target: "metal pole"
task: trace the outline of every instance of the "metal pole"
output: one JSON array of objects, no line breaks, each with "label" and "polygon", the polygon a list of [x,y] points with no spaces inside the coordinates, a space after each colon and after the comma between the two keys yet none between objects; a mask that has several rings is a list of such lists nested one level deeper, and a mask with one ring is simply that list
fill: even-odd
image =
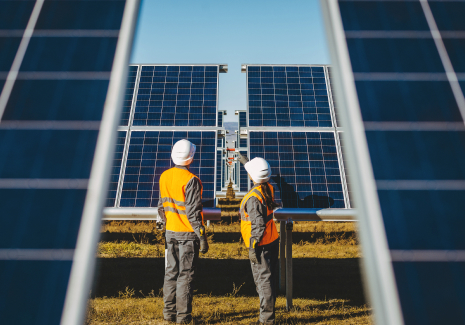
[{"label": "metal pole", "polygon": [[286,308],[288,312],[292,307],[293,285],[292,257],[292,238],[293,222],[290,217],[286,223]]},{"label": "metal pole", "polygon": [[285,293],[286,285],[286,249],[285,251],[286,243],[286,233],[285,229],[286,227],[286,222],[284,221],[280,221],[280,256],[279,277],[279,290],[281,293]]}]

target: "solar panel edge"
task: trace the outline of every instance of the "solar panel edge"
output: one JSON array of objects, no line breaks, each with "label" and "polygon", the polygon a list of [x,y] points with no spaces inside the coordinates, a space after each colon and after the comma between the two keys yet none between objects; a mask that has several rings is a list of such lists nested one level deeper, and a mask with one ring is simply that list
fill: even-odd
[{"label": "solar panel edge", "polygon": [[364,267],[365,271],[364,282],[366,291],[375,311],[375,321],[380,324],[404,324],[393,268],[390,259],[386,235],[381,214],[380,204],[376,193],[372,167],[370,161],[367,142],[363,130],[364,130],[355,85],[349,81],[353,76],[345,35],[339,2],[320,1],[323,13],[331,59],[334,65],[334,86],[339,90],[335,94],[338,105],[339,119],[343,122],[345,134],[344,149],[345,155],[348,161],[350,176],[359,181],[351,183],[352,191],[358,194],[353,199],[358,211],[359,234],[365,262]]},{"label": "solar panel edge", "polygon": [[62,324],[78,325],[84,321],[88,295],[93,277],[95,261],[95,254],[99,237],[99,228],[101,221],[101,214],[106,196],[106,190],[110,174],[105,172],[111,165],[111,160],[114,154],[116,139],[116,131],[122,108],[123,97],[128,70],[132,41],[140,5],[140,0],[126,2],[121,22],[121,30],[115,51],[110,82],[107,93],[109,99],[105,101],[102,119],[102,126],[97,143],[91,172],[89,180],[89,185],[76,244],[76,255],[73,260],[61,320]]}]

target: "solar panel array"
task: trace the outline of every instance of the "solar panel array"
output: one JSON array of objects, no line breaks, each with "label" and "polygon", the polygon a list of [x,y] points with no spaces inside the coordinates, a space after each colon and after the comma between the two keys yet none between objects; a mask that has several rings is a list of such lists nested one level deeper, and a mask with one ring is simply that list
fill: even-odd
[{"label": "solar panel array", "polygon": [[[88,220],[92,213],[98,213],[100,202],[98,193],[95,205],[85,200],[98,137],[110,137],[107,133],[98,134],[111,74],[122,75],[112,70],[117,44],[123,40],[118,38],[121,27],[123,35],[133,35],[133,29],[128,25],[121,26],[126,3],[122,1],[0,1],[0,204],[1,208],[0,247],[0,312],[2,324],[59,324],[62,317],[70,316],[69,310],[63,314],[65,297],[75,302],[73,320],[65,324],[83,321],[91,279],[85,278],[79,279],[80,266],[92,268],[95,252],[77,246],[78,234],[88,231],[92,233],[94,229],[80,229],[81,218]],[[119,57],[125,58],[131,47],[123,42]],[[75,249],[79,249],[81,257],[79,263],[73,263]],[[106,148],[99,148],[97,155],[107,155]],[[104,188],[93,187],[96,192],[105,192]],[[94,243],[90,234],[86,234],[88,242]],[[137,2],[128,3],[128,7],[136,7]],[[68,282],[76,284],[68,289]],[[117,108],[107,106],[110,111]]]},{"label": "solar panel array", "polygon": [[174,166],[171,157],[171,150],[173,145],[178,141],[182,139],[187,139],[197,146],[193,162],[189,167],[190,171],[201,179],[203,187],[203,203],[204,207],[213,207],[215,170],[216,135],[216,131],[131,131],[131,135],[125,170],[124,181],[122,187],[120,203],[120,207],[157,207],[159,198],[159,179],[161,174],[166,170]]},{"label": "solar panel array", "polygon": [[125,95],[123,106],[122,116],[121,118],[120,125],[125,126],[129,125],[131,109],[133,102],[134,96],[134,92],[138,75],[139,66],[130,66],[128,73],[128,78]]},{"label": "solar panel array", "polygon": [[[119,208],[138,207],[157,207],[159,196],[158,180],[162,172],[174,166],[170,157],[172,145],[177,141],[186,138],[198,147],[190,170],[202,180],[203,188],[203,207],[213,207],[215,198],[216,156],[217,146],[223,145],[224,138],[217,137],[216,126],[222,124],[222,112],[217,112],[217,102],[219,65],[148,65],[130,65],[130,78],[135,75],[135,85],[131,79],[128,83],[126,105],[132,105],[122,117],[123,121],[128,115],[128,126],[121,122],[120,131],[127,133],[127,139],[119,141],[125,145],[122,154],[116,153],[113,169],[114,173],[106,206]],[[131,101],[130,94],[134,92],[138,97]],[[120,177],[116,175],[122,169]]]},{"label": "solar panel array", "polygon": [[121,171],[121,166],[123,159],[126,137],[126,131],[118,131],[118,135],[117,138],[114,158],[112,166],[111,174],[108,193],[106,206],[111,207],[116,205],[116,201],[119,182],[120,175]]},{"label": "solar panel array", "polygon": [[301,66],[247,65],[248,103],[248,148],[250,158],[263,157],[269,162],[272,169],[272,177],[271,184],[276,188],[276,198],[284,207],[295,208],[350,208],[349,198],[344,175],[341,171],[344,166],[335,120],[334,105],[329,79],[328,66]]},{"label": "solar panel array", "polygon": [[217,126],[217,103],[219,66],[156,66],[142,65],[140,78],[138,82],[138,89],[133,122],[133,126]]},{"label": "solar panel array", "polygon": [[296,66],[247,66],[248,97],[248,126],[297,127],[332,127],[324,67]]},{"label": "solar panel array", "polygon": [[[361,193],[359,204],[369,207],[379,205],[381,213],[365,216],[371,224],[378,223],[388,243],[362,233],[370,247],[379,247],[373,255],[365,256],[367,265],[378,265],[377,256],[391,256],[382,273],[373,273],[376,268],[366,268],[379,283],[387,283],[388,268],[392,267],[397,289],[390,300],[389,291],[371,288],[376,315],[385,315],[386,320],[396,312],[394,299],[399,298],[404,324],[460,324],[465,322],[465,259],[464,220],[465,202],[465,101],[464,97],[465,87],[465,44],[463,40],[465,29],[465,1],[339,1],[339,7],[327,7],[334,45],[338,50],[335,56],[341,65],[339,73],[353,73],[355,83],[346,83],[345,91],[355,86],[355,93],[348,93],[343,100],[349,101],[347,108],[347,132],[355,135],[357,130],[348,129],[360,124],[364,126],[369,157],[357,156],[359,161],[371,161],[374,179],[358,169],[359,165],[351,165],[351,172],[367,178],[360,184],[375,183],[378,191],[373,200],[365,197],[367,192]],[[352,111],[359,108],[361,113],[361,122]],[[342,43],[337,35],[344,35],[346,44]],[[339,20],[344,30],[336,27]],[[367,222],[363,217],[361,227]],[[358,103],[351,99],[358,97]]]},{"label": "solar panel array", "polygon": [[284,207],[312,208],[345,208],[344,197],[334,136],[333,132],[274,132],[250,131],[250,158],[263,157],[270,165],[273,173],[270,182],[277,190],[274,196],[278,202],[282,202]]}]

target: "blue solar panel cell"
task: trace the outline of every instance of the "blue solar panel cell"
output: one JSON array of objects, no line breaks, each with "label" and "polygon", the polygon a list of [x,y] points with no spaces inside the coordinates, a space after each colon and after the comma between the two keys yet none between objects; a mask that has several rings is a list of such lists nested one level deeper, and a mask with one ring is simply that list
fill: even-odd
[{"label": "blue solar panel cell", "polygon": [[185,138],[195,144],[197,148],[194,160],[190,166],[190,171],[199,177],[202,182],[203,188],[203,203],[204,207],[213,207],[214,203],[214,190],[216,138],[216,132],[212,131],[191,131],[187,132],[181,131],[174,132],[170,131],[132,131],[131,136],[121,197],[120,207],[157,207],[159,196],[158,181],[162,172],[174,166],[171,159],[171,151],[172,147],[177,141]]},{"label": "blue solar panel cell", "polygon": [[249,126],[292,127],[328,127],[332,126],[325,76],[323,67],[300,67],[278,66],[257,66],[258,70],[254,69],[250,70],[252,66],[248,66],[248,102]]},{"label": "blue solar panel cell", "polygon": [[465,59],[463,55],[465,52],[465,48],[464,44],[463,39],[444,39],[443,41],[455,72],[460,73],[465,73]]},{"label": "blue solar panel cell", "polygon": [[461,232],[455,232],[450,229],[463,229],[465,222],[462,212],[465,208],[465,203],[463,199],[463,191],[451,190],[379,190],[378,193],[381,205],[389,245],[390,249],[411,250],[444,250],[465,249],[465,239]]},{"label": "blue solar panel cell", "polygon": [[[371,149],[370,154],[373,165],[373,169],[376,179],[381,180],[388,180],[392,179],[399,180],[456,180],[461,179],[465,181],[465,132],[442,132],[438,131],[428,132],[406,132],[385,132],[367,131],[366,133],[368,144]],[[455,144],[452,146],[448,144]]]},{"label": "blue solar panel cell", "polygon": [[354,72],[428,72],[433,73],[445,71],[434,41],[432,38],[421,39],[415,38],[407,38],[385,39],[371,38],[365,39],[355,38],[353,39],[348,39],[347,42],[350,53],[352,68]]},{"label": "blue solar panel cell", "polygon": [[[69,131],[57,130],[0,130],[0,149],[2,153],[0,156],[0,178],[24,178],[28,179],[37,178],[54,179],[52,178],[71,179],[86,179],[89,177],[96,143],[97,139],[98,131],[79,131],[73,130]],[[40,151],[41,155],[32,155],[36,150]]]},{"label": "blue solar panel cell", "polygon": [[[71,266],[71,261],[0,261],[0,268],[3,277],[8,279],[15,278],[21,279],[21,281],[6,281],[2,283],[2,295],[0,295],[0,312],[2,316],[2,324],[59,324],[60,322]],[[21,295],[17,292],[28,292],[28,295]],[[24,306],[26,303],[28,311],[24,313]],[[41,298],[39,301],[37,297]]]},{"label": "blue solar panel cell", "polygon": [[[460,112],[449,83],[446,81],[356,81],[357,92],[364,121],[433,121],[456,122],[462,120]],[[437,107],[441,107],[440,111]]]},{"label": "blue solar panel cell", "polygon": [[440,31],[465,31],[465,22],[463,18],[463,14],[465,11],[465,3],[462,1],[430,1],[429,5],[436,23]]},{"label": "blue solar panel cell", "polygon": [[[2,120],[51,120],[49,119],[64,121],[100,121],[108,87],[109,80],[17,80],[14,86],[10,97],[11,99],[6,107]],[[83,128],[87,127],[83,123]]]},{"label": "blue solar panel cell", "polygon": [[[117,36],[113,37],[79,37],[75,38],[65,37],[35,37],[31,38],[30,42],[20,69],[21,72],[30,71],[69,71],[92,72],[107,72],[111,71],[116,44],[118,39]],[[85,79],[109,79],[109,75],[100,76],[100,77],[90,75]],[[102,59],[95,60],[96,56]]]},{"label": "blue solar panel cell", "polygon": [[261,157],[267,160],[272,169],[271,184],[276,188],[276,200],[282,203],[284,207],[295,208],[344,208],[345,206],[338,161],[333,133],[317,132],[266,132],[250,131],[250,158]]},{"label": "blue solar panel cell", "polygon": [[107,198],[106,206],[111,207],[115,206],[118,186],[119,183],[121,167],[126,139],[126,131],[119,131],[118,134],[116,143],[115,154],[113,161],[109,187]]},{"label": "blue solar panel cell", "polygon": [[[65,30],[106,30],[107,33],[114,31],[118,32],[121,25],[121,19],[114,19],[117,17],[122,17],[125,5],[125,1],[117,0],[103,1],[45,1],[40,15],[36,25],[36,29],[54,30],[58,29]],[[81,18],[85,15],[85,19]]]},{"label": "blue solar panel cell", "polygon": [[21,41],[21,37],[0,37],[0,70],[5,72],[10,70],[12,64]]},{"label": "blue solar panel cell", "polygon": [[[62,249],[75,249],[77,235],[80,223],[86,193],[85,189],[0,189],[2,212],[2,216],[9,216],[2,219],[2,226],[0,230],[0,248],[11,249],[31,248]],[[31,185],[35,184],[31,180]]]},{"label": "blue solar panel cell", "polygon": [[419,1],[339,1],[341,16],[345,31],[362,30],[393,30],[398,31],[415,30],[429,31],[427,22],[425,18]]},{"label": "blue solar panel cell", "polygon": [[218,66],[142,66],[142,69],[136,103],[133,126],[217,126],[217,102]]},{"label": "blue solar panel cell", "polygon": [[[463,305],[465,285],[463,274],[465,274],[465,262],[408,262],[398,263],[394,262],[393,265],[396,277],[405,324],[460,324],[465,322],[465,309]],[[421,285],[428,283],[427,287]],[[447,310],[447,314],[443,312]]]},{"label": "blue solar panel cell", "polygon": [[35,1],[0,1],[0,29],[5,30],[11,30],[15,29],[18,30],[25,29],[29,20],[30,15],[34,7]]}]

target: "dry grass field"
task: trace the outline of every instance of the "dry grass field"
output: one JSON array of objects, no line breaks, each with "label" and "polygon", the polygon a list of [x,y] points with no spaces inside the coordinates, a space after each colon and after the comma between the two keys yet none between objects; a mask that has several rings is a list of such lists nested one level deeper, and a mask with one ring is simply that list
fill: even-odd
[{"label": "dry grass field", "polygon": [[[294,224],[293,241],[294,275],[294,307],[290,312],[286,311],[284,294],[279,296],[276,304],[277,324],[371,324],[370,309],[366,304],[363,293],[359,264],[360,253],[358,248],[355,223],[311,222],[302,222]],[[162,233],[157,232],[153,222],[123,222],[113,221],[102,224],[102,235],[97,254],[98,260],[97,274],[89,303],[87,324],[144,324],[163,324],[162,311],[163,306],[162,293],[164,266],[164,239]],[[246,324],[257,319],[259,302],[252,276],[245,246],[240,241],[240,223],[230,225],[218,223],[207,228],[211,250],[200,259],[194,299],[193,315],[196,324]]]}]

